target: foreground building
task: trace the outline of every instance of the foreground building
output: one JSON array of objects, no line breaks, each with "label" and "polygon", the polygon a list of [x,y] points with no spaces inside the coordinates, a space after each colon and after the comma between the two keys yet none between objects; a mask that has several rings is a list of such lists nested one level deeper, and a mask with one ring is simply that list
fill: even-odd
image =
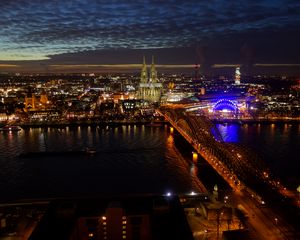
[{"label": "foreground building", "polygon": [[29,238],[29,240],[105,240],[163,240],[167,239],[182,240],[193,240],[193,236],[185,216],[184,211],[177,197],[147,196],[139,196],[134,197],[116,197],[70,200],[57,200],[51,202],[47,211]]}]

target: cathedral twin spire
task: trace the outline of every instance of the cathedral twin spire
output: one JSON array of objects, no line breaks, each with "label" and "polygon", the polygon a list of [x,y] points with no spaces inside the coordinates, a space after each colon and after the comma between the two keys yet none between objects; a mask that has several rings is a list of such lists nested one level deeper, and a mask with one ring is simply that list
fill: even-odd
[{"label": "cathedral twin spire", "polygon": [[141,80],[139,86],[138,94],[139,98],[150,102],[159,102],[160,100],[163,89],[163,87],[162,83],[158,82],[157,73],[156,69],[155,68],[154,57],[152,57],[152,63],[150,69],[150,75],[148,79],[148,72],[146,61],[144,56],[143,58],[143,63],[141,73]]},{"label": "cathedral twin spire", "polygon": [[[149,83],[157,83],[157,72],[155,68],[154,57],[153,55],[152,57],[152,62],[150,70],[150,74]],[[145,55],[143,58],[143,64],[141,74],[141,83],[147,83],[148,81],[147,64],[146,66]]]},{"label": "cathedral twin spire", "polygon": [[148,81],[147,67],[145,59],[145,55],[143,58],[143,63],[141,73],[141,83],[147,83]]}]

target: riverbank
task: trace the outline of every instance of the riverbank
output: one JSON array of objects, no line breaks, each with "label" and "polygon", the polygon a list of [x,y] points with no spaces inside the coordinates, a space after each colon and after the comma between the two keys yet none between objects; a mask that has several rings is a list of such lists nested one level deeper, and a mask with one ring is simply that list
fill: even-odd
[{"label": "riverbank", "polygon": [[103,126],[116,127],[124,125],[143,125],[156,127],[157,126],[161,126],[168,123],[169,122],[161,120],[157,121],[125,121],[121,120],[123,121],[75,121],[69,122],[65,121],[61,122],[45,122],[25,123],[18,123],[17,125],[23,128],[29,128],[46,127],[65,128],[63,127],[90,126],[99,127]]},{"label": "riverbank", "polygon": [[212,122],[218,124],[226,123],[245,124],[298,124],[300,123],[300,119],[298,118],[294,118],[296,119],[211,119]]}]

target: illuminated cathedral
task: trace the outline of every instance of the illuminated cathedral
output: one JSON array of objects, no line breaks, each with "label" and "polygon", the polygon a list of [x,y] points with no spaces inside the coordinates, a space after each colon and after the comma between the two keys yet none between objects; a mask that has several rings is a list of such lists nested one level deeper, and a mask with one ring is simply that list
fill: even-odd
[{"label": "illuminated cathedral", "polygon": [[29,111],[44,110],[48,108],[50,101],[49,103],[47,95],[45,91],[42,91],[42,92],[39,98],[37,98],[30,90],[29,92],[25,98],[24,104],[25,106],[24,111],[28,112]]},{"label": "illuminated cathedral", "polygon": [[142,99],[146,100],[150,102],[159,102],[160,100],[163,88],[162,83],[160,83],[157,77],[157,72],[155,68],[154,59],[152,56],[152,63],[150,69],[150,76],[148,79],[147,64],[146,66],[145,56],[143,59],[143,64],[141,72],[141,77],[139,87],[138,95],[140,99]]}]

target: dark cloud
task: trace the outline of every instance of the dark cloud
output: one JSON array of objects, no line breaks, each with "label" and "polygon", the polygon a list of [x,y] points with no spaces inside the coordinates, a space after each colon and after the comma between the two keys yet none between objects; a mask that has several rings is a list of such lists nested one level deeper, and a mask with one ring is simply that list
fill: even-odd
[{"label": "dark cloud", "polygon": [[[253,48],[275,47],[279,44],[288,51],[297,46],[292,38],[299,40],[300,16],[300,2],[289,0],[262,0],[254,1],[250,0],[238,1],[215,0],[207,1],[192,0],[188,1],[169,0],[159,1],[123,1],[109,0],[105,1],[91,0],[82,1],[78,0],[1,0],[0,11],[1,16],[0,23],[0,60],[30,60],[52,58],[58,54],[64,56],[71,53],[100,51],[120,49],[143,49],[182,48],[191,49],[198,45],[210,52],[212,56],[217,55],[213,49],[219,49],[220,56],[212,59],[217,62],[235,48],[235,52],[226,61],[239,61],[238,58],[230,59],[237,56],[245,42]],[[107,61],[113,61],[108,55]],[[77,54],[78,59],[83,54]],[[76,57],[76,53],[69,56]],[[283,37],[286,32],[290,34]]]}]

